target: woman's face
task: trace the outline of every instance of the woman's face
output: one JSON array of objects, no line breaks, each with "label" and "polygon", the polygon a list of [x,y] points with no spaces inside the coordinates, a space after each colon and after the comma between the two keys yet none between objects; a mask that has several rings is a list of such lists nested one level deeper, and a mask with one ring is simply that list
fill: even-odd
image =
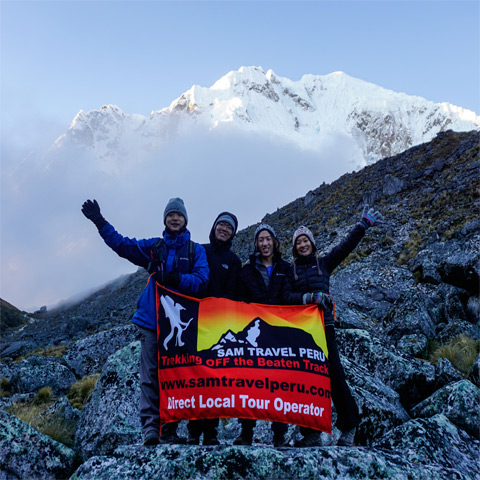
[{"label": "woman's face", "polygon": [[298,255],[302,256],[306,256],[310,255],[313,251],[313,247],[311,242],[308,238],[308,237],[304,235],[300,235],[296,240],[295,245],[296,251]]}]

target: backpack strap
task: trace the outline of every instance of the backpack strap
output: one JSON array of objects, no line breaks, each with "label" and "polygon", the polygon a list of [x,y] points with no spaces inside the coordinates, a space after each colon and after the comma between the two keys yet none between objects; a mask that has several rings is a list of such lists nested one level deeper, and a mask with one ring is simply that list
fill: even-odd
[{"label": "backpack strap", "polygon": [[151,247],[150,252],[150,260],[147,267],[147,271],[151,274],[158,271],[162,271],[165,261],[163,257],[163,251],[164,239],[159,237],[159,240]]},{"label": "backpack strap", "polygon": [[[147,267],[147,272],[152,273],[159,271],[162,271],[164,267],[165,261],[163,254],[164,239],[160,238],[152,247],[150,250],[150,260]],[[188,247],[189,271],[191,272],[195,263],[195,254],[196,246],[193,241],[189,240]],[[175,259],[175,268],[178,261],[177,256]]]},{"label": "backpack strap", "polygon": [[195,263],[195,251],[196,247],[194,242],[190,240],[189,241],[188,251],[188,255],[190,266],[190,273],[193,269],[193,267]]}]

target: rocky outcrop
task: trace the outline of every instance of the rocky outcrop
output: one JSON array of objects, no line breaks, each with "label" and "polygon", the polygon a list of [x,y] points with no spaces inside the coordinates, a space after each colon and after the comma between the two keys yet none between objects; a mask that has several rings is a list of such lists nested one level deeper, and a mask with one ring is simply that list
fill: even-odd
[{"label": "rocky outcrop", "polygon": [[90,400],[82,412],[81,418],[75,435],[75,448],[84,459],[94,455],[100,455],[111,451],[119,445],[137,443],[141,441],[141,430],[139,414],[139,368],[140,342],[135,342],[120,350],[110,357],[103,369]]},{"label": "rocky outcrop", "polygon": [[75,456],[74,451],[42,434],[32,427],[14,416],[0,410],[0,479],[38,479],[55,480],[61,478],[68,478],[72,470]]},{"label": "rocky outcrop", "polygon": [[454,478],[461,480],[471,480],[480,478],[477,461],[479,443],[457,428],[444,416],[438,415],[430,419],[411,420],[393,429],[375,443],[373,448],[357,447],[353,448],[321,447],[307,449],[289,448],[275,449],[265,445],[258,448],[226,446],[208,447],[164,446],[149,448],[134,446],[121,446],[110,455],[92,457],[73,474],[71,480],[108,479],[169,479],[188,478],[198,480],[210,480],[230,478],[241,479],[333,479],[365,479],[394,478],[400,480],[450,480]]},{"label": "rocky outcrop", "polygon": [[118,327],[104,331],[73,343],[69,348],[63,359],[70,368],[79,378],[96,373],[100,371],[108,357],[124,346],[132,342],[137,337],[137,328],[133,325]]},{"label": "rocky outcrop", "polygon": [[443,414],[453,423],[459,428],[480,440],[480,389],[467,380],[462,380],[457,382],[449,384],[436,391],[432,396],[415,406],[412,410],[412,417],[430,417],[439,414]]},{"label": "rocky outcrop", "polygon": [[71,385],[75,383],[76,379],[73,373],[64,363],[61,359],[54,357],[43,357],[34,355],[16,364],[7,365],[7,367],[1,375],[9,379],[12,393],[23,393],[36,392],[41,388],[46,386],[50,387],[55,395],[67,393]]}]

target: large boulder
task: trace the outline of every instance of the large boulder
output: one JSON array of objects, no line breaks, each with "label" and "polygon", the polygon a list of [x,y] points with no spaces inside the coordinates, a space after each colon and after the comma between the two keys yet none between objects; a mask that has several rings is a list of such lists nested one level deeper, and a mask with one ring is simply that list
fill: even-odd
[{"label": "large boulder", "polygon": [[480,264],[479,266],[480,253],[477,237],[467,240],[452,239],[444,242],[436,242],[429,245],[418,254],[411,264],[411,268],[425,281],[437,284],[443,282],[466,290],[473,293],[478,293],[479,287]]},{"label": "large boulder", "polygon": [[53,479],[68,478],[73,468],[75,455],[73,450],[51,439],[16,417],[0,410],[0,479]]},{"label": "large boulder", "polygon": [[79,378],[96,373],[102,368],[108,357],[118,350],[136,339],[138,328],[134,325],[127,325],[113,328],[85,338],[72,344],[64,356],[63,359]]},{"label": "large boulder", "polygon": [[[480,479],[480,473],[478,466],[478,455],[480,443],[450,422],[444,415],[439,414],[427,419],[414,419],[392,430],[381,439],[375,442],[373,447],[385,451],[393,451],[403,454],[406,460],[420,466],[435,465],[443,467],[445,472],[450,471],[450,478],[457,478]],[[442,478],[434,476],[424,478]]]},{"label": "large boulder", "polygon": [[347,381],[351,389],[359,409],[361,419],[356,434],[355,440],[357,445],[371,445],[374,440],[383,436],[386,432],[410,419],[410,418],[400,402],[400,395],[365,368],[357,364],[342,356],[341,360],[344,368]]},{"label": "large boulder", "polygon": [[382,324],[385,335],[392,341],[396,342],[406,335],[423,335],[429,339],[435,338],[435,325],[430,315],[428,306],[424,296],[413,287],[403,291],[388,313],[383,319]]},{"label": "large boulder", "polygon": [[56,357],[45,357],[34,355],[16,364],[10,364],[10,384],[12,393],[23,393],[36,392],[41,388],[47,386],[51,388],[54,395],[58,395],[67,393],[71,385],[76,382],[76,378],[72,371],[66,366],[62,360]]},{"label": "large boulder", "polygon": [[415,283],[415,279],[412,273],[407,269],[393,266],[382,258],[377,258],[361,262],[354,262],[333,275],[331,279],[330,291],[336,303],[338,317],[342,321],[344,311],[348,309],[361,312],[378,321],[384,318],[402,292],[412,287]]},{"label": "large boulder", "polygon": [[452,364],[448,359],[444,358],[440,358],[437,363],[435,369],[435,389],[437,390],[446,385],[450,383],[459,381],[464,379],[462,375]]},{"label": "large boulder", "polygon": [[[274,449],[269,446],[249,447],[220,446],[214,447],[162,446],[147,448],[136,446],[121,446],[110,455],[92,457],[77,469],[70,480],[101,480],[114,478],[118,480],[142,480],[187,478],[193,480],[221,480],[225,479],[250,480],[294,479],[355,480],[393,479],[398,480],[468,480],[479,479],[474,453],[478,448],[478,442],[467,443],[468,435],[458,430],[443,417],[446,427],[440,430],[435,421],[424,421],[422,436],[417,438],[419,432],[413,427],[402,429],[403,425],[386,434],[386,440],[380,439],[378,448],[355,447],[351,448],[322,447],[314,448],[288,448]],[[414,444],[419,446],[420,454],[413,448]],[[466,447],[463,457],[461,448]],[[394,448],[388,448],[390,443]]]},{"label": "large boulder", "polygon": [[467,380],[463,380],[449,384],[437,391],[430,397],[423,401],[412,409],[412,417],[431,417],[438,414],[443,414],[453,423],[460,428],[476,438],[480,438],[480,389]]},{"label": "large boulder", "polygon": [[81,419],[77,426],[75,438],[75,448],[85,460],[93,455],[101,455],[111,451],[120,445],[126,445],[139,442],[141,438],[141,427],[139,413],[139,401],[140,397],[139,376],[140,342],[136,341],[118,351],[109,358],[103,369],[90,399],[82,411]]},{"label": "large boulder", "polygon": [[435,377],[435,366],[415,359],[406,358],[399,352],[390,347],[385,346],[379,339],[370,335],[367,331],[358,329],[337,330],[337,340],[340,352],[352,361],[362,366],[374,375],[379,377],[384,383],[400,394],[401,403],[408,410],[412,406],[431,395],[434,389]]}]

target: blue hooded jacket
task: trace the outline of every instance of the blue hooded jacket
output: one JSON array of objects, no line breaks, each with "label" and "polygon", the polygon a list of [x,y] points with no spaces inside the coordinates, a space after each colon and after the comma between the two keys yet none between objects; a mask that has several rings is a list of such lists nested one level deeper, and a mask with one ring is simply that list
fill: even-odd
[{"label": "blue hooded jacket", "polygon": [[[106,244],[111,248],[121,257],[140,267],[147,269],[151,261],[151,250],[158,241],[159,237],[138,240],[134,238],[125,237],[118,233],[111,224],[108,223],[98,231]],[[195,252],[194,265],[190,267],[189,262],[178,262],[178,270],[181,275],[180,283],[176,291],[183,294],[196,297],[201,296],[208,283],[209,271],[205,249],[199,244],[195,243]],[[132,319],[133,323],[145,328],[156,330],[156,281],[150,277],[146,287],[140,296],[137,305],[137,309]],[[182,233],[175,235],[163,231],[163,239],[162,254],[165,261],[164,269],[167,273],[173,270],[176,256],[179,260],[188,258],[188,246],[190,239],[190,233],[187,229]]]}]

